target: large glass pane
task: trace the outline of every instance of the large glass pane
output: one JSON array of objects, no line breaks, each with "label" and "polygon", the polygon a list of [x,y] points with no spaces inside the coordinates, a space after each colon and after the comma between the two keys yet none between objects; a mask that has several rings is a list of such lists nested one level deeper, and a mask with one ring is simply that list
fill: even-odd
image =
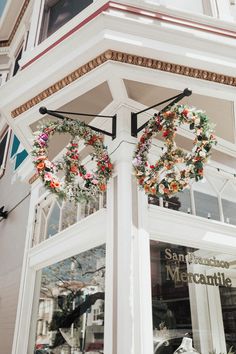
[{"label": "large glass pane", "polygon": [[185,189],[184,191],[178,193],[172,197],[166,197],[162,198],[162,202],[159,197],[151,195],[149,196],[148,200],[149,204],[160,206],[163,205],[163,207],[174,210],[179,211],[181,211],[190,214],[191,212],[191,202],[190,191],[189,189]]},{"label": "large glass pane", "polygon": [[146,2],[154,4],[161,5],[180,10],[187,11],[195,13],[203,13],[203,5],[202,0],[190,0],[192,1],[186,0],[146,0]]},{"label": "large glass pane", "polygon": [[232,18],[233,21],[236,21],[236,1],[234,0],[228,0],[230,3],[230,11]]},{"label": "large glass pane", "polygon": [[236,350],[236,336],[235,332],[236,324],[236,256],[192,248],[163,242],[151,241],[151,273],[152,295],[154,354],[173,354],[178,348],[178,353],[191,352],[193,347],[200,353],[225,353]]},{"label": "large glass pane", "polygon": [[91,4],[92,4],[93,0],[59,0],[55,1],[45,0],[45,9],[42,23],[41,36],[41,41],[46,38],[52,34],[66,23],[75,16]]},{"label": "large glass pane", "polygon": [[220,287],[220,296],[222,309],[223,317],[223,323],[225,332],[227,335],[227,353],[232,347],[231,351],[235,353],[236,345],[236,320],[235,322],[236,316],[236,288],[231,288]]},{"label": "large glass pane", "polygon": [[203,180],[205,181],[195,183],[193,184],[194,194],[195,205],[196,211],[196,215],[204,217],[209,219],[220,220],[219,206],[218,202],[218,198],[216,193],[211,184],[206,180]]},{"label": "large glass pane", "polygon": [[105,286],[104,282],[105,276],[105,246],[102,245],[45,268],[38,272],[38,277],[40,277],[40,289],[39,298],[37,306],[37,320],[35,331],[34,354],[56,354],[103,353],[104,329],[104,298]]},{"label": "large glass pane", "polygon": [[76,203],[70,202],[65,202],[62,209],[62,219],[61,230],[63,230],[77,222],[77,213],[78,207]]}]

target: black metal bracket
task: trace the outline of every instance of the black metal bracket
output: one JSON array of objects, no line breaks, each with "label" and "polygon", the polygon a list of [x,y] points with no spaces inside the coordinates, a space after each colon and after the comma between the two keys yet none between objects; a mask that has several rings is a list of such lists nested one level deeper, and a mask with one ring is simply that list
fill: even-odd
[{"label": "black metal bracket", "polygon": [[164,111],[172,106],[178,102],[185,97],[189,96],[193,93],[192,92],[189,88],[185,88],[182,93],[179,94],[163,101],[153,105],[147,108],[135,113],[133,111],[131,114],[131,136],[136,137],[137,137],[137,135],[141,130],[147,126],[148,122],[148,121],[138,128],[137,123],[138,125],[137,119],[139,114],[143,113],[151,109],[161,105],[167,102],[172,101],[162,109],[159,113],[163,112]]},{"label": "black metal bracket", "polygon": [[116,114],[112,116],[108,115],[99,115],[85,113],[75,112],[71,112],[59,111],[49,110],[45,107],[41,107],[40,106],[39,111],[42,115],[47,114],[55,117],[61,119],[68,119],[75,120],[75,119],[68,117],[64,116],[64,114],[68,115],[72,115],[90,117],[91,117],[112,118],[112,132],[109,132],[90,125],[88,124],[84,124],[89,127],[93,130],[108,136],[111,136],[113,141],[116,137],[117,118]]},{"label": "black metal bracket", "polygon": [[4,218],[2,219],[7,219],[8,215],[8,211],[4,211],[4,206],[0,208],[0,217]]}]

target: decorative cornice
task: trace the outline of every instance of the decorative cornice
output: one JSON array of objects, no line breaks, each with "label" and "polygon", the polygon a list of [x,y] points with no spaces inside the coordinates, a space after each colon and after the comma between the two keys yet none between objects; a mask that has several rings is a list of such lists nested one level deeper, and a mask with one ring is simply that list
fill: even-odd
[{"label": "decorative cornice", "polygon": [[10,45],[18,28],[23,17],[29,4],[31,0],[25,0],[25,1],[21,9],[14,26],[10,35],[8,39],[9,40],[4,40],[0,41],[0,47],[6,47]]},{"label": "decorative cornice", "polygon": [[20,106],[15,109],[11,112],[12,117],[15,118],[41,102],[45,99],[64,88],[84,75],[109,60],[111,61],[129,64],[148,68],[190,77],[194,78],[231,86],[236,86],[236,77],[226,75],[201,69],[186,66],[167,62],[156,59],[148,58],[112,50],[108,50],[77,69],[52,85]]}]

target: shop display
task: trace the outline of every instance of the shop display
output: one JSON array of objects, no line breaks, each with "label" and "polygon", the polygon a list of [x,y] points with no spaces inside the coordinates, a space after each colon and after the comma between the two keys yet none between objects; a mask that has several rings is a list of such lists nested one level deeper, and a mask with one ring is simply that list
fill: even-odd
[{"label": "shop display", "polygon": [[[178,245],[155,241],[151,241],[151,265],[152,287],[153,336],[154,344],[154,354],[174,354],[197,352],[203,354],[236,352],[236,278],[235,255],[228,254]],[[186,333],[191,333],[192,338],[186,337]]]},{"label": "shop display", "polygon": [[190,338],[184,337],[182,340],[181,345],[175,350],[174,354],[178,354],[185,353],[187,354],[192,353],[199,354],[193,347],[192,343],[192,339]]}]

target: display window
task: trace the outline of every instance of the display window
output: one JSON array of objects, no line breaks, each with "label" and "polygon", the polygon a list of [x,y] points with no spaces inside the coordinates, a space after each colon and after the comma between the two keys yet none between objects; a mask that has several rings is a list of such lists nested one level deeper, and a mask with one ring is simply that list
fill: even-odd
[{"label": "display window", "polygon": [[207,354],[235,352],[236,348],[236,267],[235,256],[218,252],[203,250],[164,242],[150,241],[151,261],[152,304],[153,326],[154,354],[168,354],[188,352],[195,352]]},{"label": "display window", "polygon": [[149,204],[160,206],[165,208],[199,216],[203,218],[215,220],[234,225],[236,224],[236,220],[235,216],[236,206],[235,200],[236,196],[236,190],[235,177],[230,176],[227,178],[217,170],[215,174],[210,173],[206,170],[205,178],[199,183],[195,182],[190,185],[189,189],[186,189],[182,192],[176,193],[176,195],[172,197],[167,197],[161,198],[151,195],[149,197]]},{"label": "display window", "polygon": [[37,204],[35,215],[35,225],[34,232],[32,240],[32,247],[48,239],[62,231],[66,229],[70,226],[103,208],[106,208],[106,193],[104,193],[93,200],[85,202],[81,204],[77,204],[73,202],[65,201],[60,200],[51,195],[45,198],[42,202]]},{"label": "display window", "polygon": [[43,268],[37,272],[34,300],[34,309],[32,315],[31,342],[29,346],[29,352],[37,354],[45,354],[49,353],[53,354],[90,353],[102,353],[104,344],[104,312],[105,290],[105,245],[101,245],[59,262]]}]

